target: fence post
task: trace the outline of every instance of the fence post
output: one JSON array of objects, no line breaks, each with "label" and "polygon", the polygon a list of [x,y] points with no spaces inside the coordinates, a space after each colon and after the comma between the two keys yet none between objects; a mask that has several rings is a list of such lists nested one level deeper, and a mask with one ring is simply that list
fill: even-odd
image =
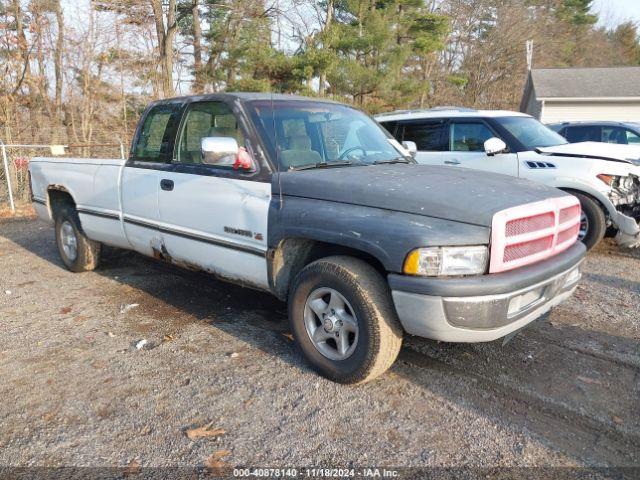
[{"label": "fence post", "polygon": [[6,151],[6,147],[3,141],[0,139],[0,146],[2,150],[2,154],[8,192],[11,210],[15,215],[15,206],[13,197],[11,181],[7,155]]},{"label": "fence post", "polygon": [[122,142],[120,142],[120,149],[121,159],[125,160],[125,155],[124,146]]}]

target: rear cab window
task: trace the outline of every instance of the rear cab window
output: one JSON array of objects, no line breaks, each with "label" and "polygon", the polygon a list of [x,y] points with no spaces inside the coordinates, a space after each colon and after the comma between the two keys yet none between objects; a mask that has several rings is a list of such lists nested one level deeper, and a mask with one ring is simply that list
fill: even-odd
[{"label": "rear cab window", "polygon": [[173,103],[156,105],[149,110],[139,131],[133,151],[132,160],[136,161],[166,163],[172,161],[176,136],[182,113],[182,104]]}]

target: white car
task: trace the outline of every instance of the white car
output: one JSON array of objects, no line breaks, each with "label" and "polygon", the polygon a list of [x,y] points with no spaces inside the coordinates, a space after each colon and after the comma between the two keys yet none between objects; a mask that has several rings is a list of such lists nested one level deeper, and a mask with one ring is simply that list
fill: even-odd
[{"label": "white car", "polygon": [[398,111],[376,116],[376,120],[401,142],[415,148],[414,156],[419,163],[473,169],[509,175],[535,181],[564,190],[579,198],[583,211],[579,238],[591,249],[608,233],[615,236],[620,246],[640,247],[640,147],[589,142],[570,144],[561,136],[530,116],[512,111],[482,111],[467,109],[443,107],[427,110]]}]

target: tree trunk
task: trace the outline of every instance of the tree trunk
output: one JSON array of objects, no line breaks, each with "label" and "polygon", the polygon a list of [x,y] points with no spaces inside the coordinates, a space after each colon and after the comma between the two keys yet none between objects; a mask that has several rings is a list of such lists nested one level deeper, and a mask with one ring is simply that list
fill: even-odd
[{"label": "tree trunk", "polygon": [[161,84],[162,94],[164,98],[174,96],[173,79],[173,45],[176,29],[176,0],[169,0],[168,11],[166,17],[166,23],[163,9],[162,0],[150,0],[154,18],[157,36],[161,71]]},{"label": "tree trunk", "polygon": [[36,100],[30,64],[30,49],[24,32],[23,15],[21,7],[20,0],[13,0],[13,12],[16,22],[17,42],[23,64],[23,69],[21,77],[18,84],[15,89],[15,94],[19,91],[21,84],[25,83],[27,86],[29,102],[29,107],[30,127],[33,139],[37,134],[37,128],[38,122],[35,113]]},{"label": "tree trunk", "polygon": [[55,95],[54,103],[55,127],[55,136],[54,140],[58,142],[59,130],[59,126],[62,121],[62,98],[63,82],[62,65],[64,42],[64,18],[60,0],[57,0],[55,7],[55,11],[58,30],[54,54]]},{"label": "tree trunk", "polygon": [[[335,0],[327,0],[326,5],[326,16],[322,31],[325,34],[330,27],[333,21],[334,11],[334,6]],[[319,92],[318,92],[320,96],[325,96],[326,78],[326,72],[324,69],[320,72],[319,79]],[[331,47],[327,43],[325,38],[323,41],[323,48],[327,49]]]},{"label": "tree trunk", "polygon": [[199,94],[204,92],[203,70],[202,59],[202,36],[201,23],[198,0],[194,0],[192,8],[193,38],[194,60],[194,73],[193,92]]}]

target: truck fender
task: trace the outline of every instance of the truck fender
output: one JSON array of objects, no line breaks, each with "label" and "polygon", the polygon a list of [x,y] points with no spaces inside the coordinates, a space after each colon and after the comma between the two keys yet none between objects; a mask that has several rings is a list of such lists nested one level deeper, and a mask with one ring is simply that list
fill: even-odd
[{"label": "truck fender", "polygon": [[[75,208],[75,204],[76,206],[75,198],[73,194],[68,188],[63,185],[55,184],[48,184],[46,190],[46,196],[47,208],[49,215],[50,220],[54,222],[54,212],[55,204],[61,201],[62,198],[67,197],[71,201],[65,200],[65,203],[72,203]],[[58,192],[65,195],[56,195],[56,192]]]}]

